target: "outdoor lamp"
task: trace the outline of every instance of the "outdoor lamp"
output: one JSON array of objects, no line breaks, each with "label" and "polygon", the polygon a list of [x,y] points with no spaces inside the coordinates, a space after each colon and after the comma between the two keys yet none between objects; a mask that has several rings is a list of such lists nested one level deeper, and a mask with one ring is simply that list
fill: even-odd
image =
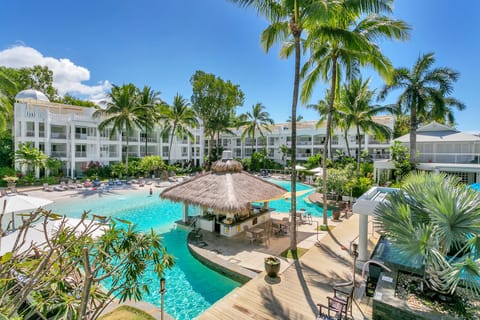
[{"label": "outdoor lamp", "polygon": [[356,266],[356,260],[358,256],[358,245],[357,243],[353,243],[352,245],[353,249],[353,282],[353,286],[355,289],[355,284]]},{"label": "outdoor lamp", "polygon": [[165,319],[164,318],[164,295],[166,290],[165,287],[166,279],[162,277],[160,280],[160,285],[161,303],[161,320]]}]

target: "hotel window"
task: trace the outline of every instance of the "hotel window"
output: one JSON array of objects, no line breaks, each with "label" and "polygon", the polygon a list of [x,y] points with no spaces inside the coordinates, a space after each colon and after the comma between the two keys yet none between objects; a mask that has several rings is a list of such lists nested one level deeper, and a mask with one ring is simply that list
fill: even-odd
[{"label": "hotel window", "polygon": [[44,123],[39,123],[39,137],[45,137],[45,127]]}]

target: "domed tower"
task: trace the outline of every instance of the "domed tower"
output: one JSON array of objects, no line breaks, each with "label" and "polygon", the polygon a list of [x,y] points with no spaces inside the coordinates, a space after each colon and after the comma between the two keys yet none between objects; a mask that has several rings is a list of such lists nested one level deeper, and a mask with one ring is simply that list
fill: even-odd
[{"label": "domed tower", "polygon": [[19,101],[26,100],[34,100],[39,101],[50,102],[46,95],[40,91],[33,89],[27,89],[21,91],[15,96],[15,100]]}]

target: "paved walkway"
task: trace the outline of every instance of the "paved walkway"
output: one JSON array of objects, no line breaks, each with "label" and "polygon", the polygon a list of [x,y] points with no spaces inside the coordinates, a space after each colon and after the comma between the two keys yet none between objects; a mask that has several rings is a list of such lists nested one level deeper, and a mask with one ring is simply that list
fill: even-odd
[{"label": "paved walkway", "polygon": [[[337,283],[346,282],[352,279],[352,271],[353,259],[344,248],[348,248],[350,243],[358,233],[358,215],[354,215],[347,220],[337,226],[332,232],[327,234],[297,261],[295,261],[285,269],[277,279],[271,279],[263,272],[243,286],[238,288],[206,310],[198,319],[206,319],[210,320],[221,319],[253,319],[257,320],[276,319],[314,319],[318,311],[317,303],[327,304],[327,296],[333,296],[333,286]],[[353,319],[371,319],[371,299],[363,298],[354,301],[353,310]],[[368,245],[371,249],[374,245],[375,240]],[[359,274],[356,278],[361,281]]]}]

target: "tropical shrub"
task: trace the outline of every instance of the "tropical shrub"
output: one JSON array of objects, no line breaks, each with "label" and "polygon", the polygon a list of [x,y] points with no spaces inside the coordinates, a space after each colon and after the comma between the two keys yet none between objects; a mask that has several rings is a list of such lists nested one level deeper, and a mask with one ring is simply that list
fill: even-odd
[{"label": "tropical shrub", "polygon": [[459,183],[459,178],[438,173],[412,173],[405,179],[402,191],[391,194],[387,202],[380,203],[375,212],[375,220],[379,227],[399,250],[404,259],[420,259],[424,265],[424,285],[439,295],[454,295],[459,287],[464,287],[473,294],[480,295],[480,263],[479,259],[480,241],[480,194],[467,186]]}]

